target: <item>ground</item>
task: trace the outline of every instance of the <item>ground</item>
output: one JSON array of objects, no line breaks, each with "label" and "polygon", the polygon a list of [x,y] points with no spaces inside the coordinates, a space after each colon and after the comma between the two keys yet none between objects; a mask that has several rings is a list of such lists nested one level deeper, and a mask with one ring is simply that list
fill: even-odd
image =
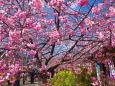
[{"label": "ground", "polygon": [[39,82],[34,82],[34,84],[26,83],[28,84],[22,85],[25,86],[39,86],[38,83]]}]

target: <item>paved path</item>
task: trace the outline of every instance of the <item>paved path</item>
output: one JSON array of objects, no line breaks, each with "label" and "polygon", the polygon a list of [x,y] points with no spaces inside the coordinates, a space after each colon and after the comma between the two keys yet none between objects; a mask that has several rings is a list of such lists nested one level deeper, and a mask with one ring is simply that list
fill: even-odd
[{"label": "paved path", "polygon": [[31,84],[29,83],[22,86],[39,86],[38,83],[39,82],[34,82],[34,84]]}]

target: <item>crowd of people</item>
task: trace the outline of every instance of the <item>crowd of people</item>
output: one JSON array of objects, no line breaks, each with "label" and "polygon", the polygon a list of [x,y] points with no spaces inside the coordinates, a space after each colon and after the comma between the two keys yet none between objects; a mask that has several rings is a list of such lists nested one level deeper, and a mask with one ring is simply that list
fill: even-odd
[{"label": "crowd of people", "polygon": [[34,84],[35,79],[37,76],[37,70],[31,70],[30,72],[24,71],[25,72],[21,72],[17,74],[16,74],[14,83],[13,84],[9,78],[8,82],[7,80],[8,86],[21,86],[20,83],[21,83],[21,79],[22,79],[23,85],[27,83],[28,83],[28,79],[27,81],[28,77],[31,79],[29,79],[31,84]]}]

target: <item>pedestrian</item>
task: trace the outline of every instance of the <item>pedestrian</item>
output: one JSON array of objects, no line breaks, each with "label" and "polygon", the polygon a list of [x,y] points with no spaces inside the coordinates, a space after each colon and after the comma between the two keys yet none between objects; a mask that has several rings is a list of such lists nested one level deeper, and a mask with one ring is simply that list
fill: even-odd
[{"label": "pedestrian", "polygon": [[35,83],[34,82],[34,76],[35,74],[33,69],[30,73],[31,84]]},{"label": "pedestrian", "polygon": [[26,73],[24,71],[23,76],[23,84],[25,84],[27,77]]},{"label": "pedestrian", "polygon": [[15,80],[14,86],[20,86],[20,75],[19,73],[16,77],[16,82]]},{"label": "pedestrian", "polygon": [[10,80],[7,80],[8,84],[8,86],[11,86],[11,84]]}]

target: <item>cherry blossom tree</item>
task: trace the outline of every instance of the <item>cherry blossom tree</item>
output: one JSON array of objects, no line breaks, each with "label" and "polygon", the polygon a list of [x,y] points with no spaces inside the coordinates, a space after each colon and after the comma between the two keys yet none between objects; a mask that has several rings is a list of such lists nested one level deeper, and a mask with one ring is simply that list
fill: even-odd
[{"label": "cherry blossom tree", "polygon": [[[15,63],[12,62],[14,61],[1,59],[0,62],[0,85],[5,82],[9,79],[13,79],[16,73],[17,75],[20,71],[21,73],[22,67],[20,64],[20,61],[19,60],[15,61]],[[12,82],[14,82],[13,80]]]},{"label": "cherry blossom tree", "polygon": [[108,49],[108,48],[113,49],[115,48],[115,6],[114,8],[115,1],[113,0],[79,0],[75,1],[69,0],[0,0],[0,48],[1,52],[4,51],[8,51],[4,54],[0,55],[5,58],[10,58],[14,60],[15,62],[15,59],[20,59],[21,61],[25,61],[25,65],[27,65],[28,61],[27,60],[28,56],[30,56],[35,61],[38,66],[39,74],[42,79],[44,75],[45,78],[51,74],[53,76],[55,72],[55,69],[59,67],[61,65],[67,65],[75,62],[76,64],[80,64],[86,62],[90,59],[92,60],[92,58],[91,58],[93,54],[97,55],[97,59],[99,56],[98,51],[105,47]]}]

